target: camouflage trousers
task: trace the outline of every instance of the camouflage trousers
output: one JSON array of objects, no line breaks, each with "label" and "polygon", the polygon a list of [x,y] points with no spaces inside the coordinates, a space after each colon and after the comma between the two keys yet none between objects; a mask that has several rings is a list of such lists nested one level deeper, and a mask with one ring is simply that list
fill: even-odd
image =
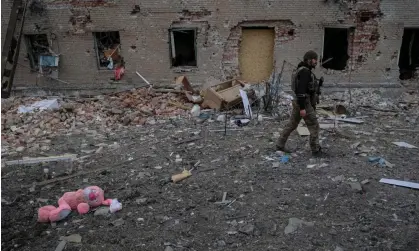
[{"label": "camouflage trousers", "polygon": [[[320,129],[315,110],[311,104],[309,98],[307,98],[306,103],[306,116],[303,118],[307,126],[310,133],[310,147],[313,153],[320,149],[319,142],[319,131]],[[302,118],[300,115],[300,108],[296,100],[293,100],[292,105],[293,107],[291,116],[289,121],[282,132],[277,144],[278,148],[284,148],[287,140],[290,135],[298,126]]]}]

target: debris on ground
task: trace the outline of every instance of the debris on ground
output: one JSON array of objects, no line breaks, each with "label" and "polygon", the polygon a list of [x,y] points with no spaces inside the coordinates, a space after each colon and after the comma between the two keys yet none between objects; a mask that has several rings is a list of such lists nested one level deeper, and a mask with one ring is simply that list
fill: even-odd
[{"label": "debris on ground", "polygon": [[112,201],[110,205],[109,211],[112,213],[114,213],[118,211],[122,210],[122,203],[121,203],[116,199],[112,199]]},{"label": "debris on ground", "polygon": [[149,117],[154,116],[169,116],[185,115],[185,111],[180,108],[169,105],[169,102],[177,102],[187,105],[184,101],[184,97],[180,95],[171,93],[165,94],[149,92],[145,89],[134,89],[130,91],[93,98],[80,99],[75,102],[70,99],[64,100],[60,100],[61,108],[57,110],[45,110],[34,113],[16,113],[21,103],[31,103],[37,100],[36,98],[28,98],[16,99],[8,110],[2,114],[2,139],[7,143],[9,147],[25,147],[31,152],[35,152],[40,151],[42,146],[49,146],[49,141],[48,137],[61,134],[75,134],[89,132],[95,133],[99,135],[109,133],[123,126],[132,125],[144,125]]},{"label": "debris on ground", "polygon": [[255,230],[255,226],[252,224],[244,224],[246,225],[242,225],[239,229],[239,232],[247,235],[251,235],[254,231]]},{"label": "debris on ground", "polygon": [[79,234],[71,234],[73,235],[66,236],[62,236],[60,237],[60,241],[65,241],[71,243],[80,243],[82,239],[81,235]]},{"label": "debris on ground", "polygon": [[281,161],[281,163],[288,163],[290,159],[290,156],[287,154],[283,155],[282,155],[280,159]]},{"label": "debris on ground", "polygon": [[404,142],[393,142],[393,144],[398,145],[396,146],[412,149],[416,149],[417,147],[408,143]]},{"label": "debris on ground", "polygon": [[181,181],[191,176],[192,176],[192,174],[190,170],[186,170],[186,168],[182,173],[174,175],[171,178],[173,183],[176,183]]},{"label": "debris on ground", "polygon": [[337,247],[333,250],[336,251],[343,251],[345,250],[341,247],[339,246],[335,246]]},{"label": "debris on ground", "polygon": [[[338,114],[337,118],[354,118],[365,122],[359,124],[324,118],[330,116],[319,113],[321,145],[329,155],[322,159],[312,159],[308,140],[294,132],[287,143],[294,152],[287,164],[280,163],[284,152],[275,152],[275,144],[290,113],[290,98],[283,94],[274,103],[278,105],[269,113],[257,114],[257,106],[247,84],[242,89],[246,91],[253,110],[253,118],[246,117],[241,96],[236,108],[218,110],[202,108],[198,117],[192,117],[190,112],[195,103],[188,96],[200,96],[204,101],[205,93],[194,86],[186,95],[183,83],[167,86],[155,86],[102,96],[58,98],[59,109],[24,113],[16,112],[20,105],[28,106],[36,101],[55,97],[29,98],[13,98],[2,102],[2,162],[17,161],[2,167],[2,248],[6,250],[55,250],[59,244],[64,249],[103,250],[201,250],[266,249],[303,250],[321,247],[326,250],[334,250],[339,247],[349,250],[367,249],[382,250],[415,250],[419,223],[415,214],[419,195],[414,189],[398,188],[393,185],[377,184],[377,177],[398,177],[406,182],[415,180],[419,176],[417,165],[419,157],[414,150],[404,150],[391,143],[407,139],[410,144],[418,146],[419,142],[417,131],[417,97],[413,94],[403,94],[399,99],[384,99],[378,90],[344,92],[322,96],[321,103],[327,103],[327,111],[335,115],[336,105],[341,103],[346,109],[345,116]],[[53,224],[35,223],[33,210],[48,204],[55,204],[65,191],[71,191],[76,187],[84,187],[93,182],[107,191],[105,195],[123,201],[123,210],[111,214],[109,205],[99,206],[83,216],[72,212],[67,218]],[[384,157],[398,168],[373,168],[368,160],[370,156]],[[173,184],[172,175],[180,174],[183,170],[194,170],[192,178]],[[78,233],[84,238],[80,243],[58,242],[59,237]],[[255,95],[263,101],[263,91],[258,90],[259,84],[252,85]],[[71,169],[64,160],[52,158],[71,154]],[[248,125],[240,128],[234,122],[243,119],[251,120]],[[264,120],[255,123],[259,114]],[[316,165],[308,170],[307,165]]]},{"label": "debris on ground", "polygon": [[290,234],[296,232],[296,231],[304,226],[313,227],[314,225],[314,223],[312,222],[307,222],[302,220],[298,218],[290,218],[286,227],[284,231],[285,234]]},{"label": "debris on ground", "polygon": [[380,167],[388,167],[393,168],[395,165],[389,162],[388,161],[381,157],[369,157],[368,160],[375,165],[378,165]]},{"label": "debris on ground", "polygon": [[309,136],[310,134],[310,133],[307,127],[304,127],[299,125],[297,128],[297,131],[300,136]]},{"label": "debris on ground", "polygon": [[61,241],[60,241],[55,250],[56,251],[63,251],[65,248],[67,244],[67,241],[63,240]]},{"label": "debris on ground", "polygon": [[110,223],[111,225],[116,227],[121,226],[125,224],[125,219],[124,221],[121,217],[120,219],[118,219]]},{"label": "debris on ground", "polygon": [[361,183],[357,182],[351,182],[348,184],[352,187],[350,188],[356,192],[362,192],[363,190]]},{"label": "debris on ground", "polygon": [[57,156],[43,157],[39,157],[35,158],[25,157],[21,160],[17,160],[9,161],[4,162],[5,166],[16,165],[24,165],[41,163],[61,161],[71,161],[76,159],[77,155],[75,154],[66,154],[64,155]]},{"label": "debris on ground", "polygon": [[403,181],[392,179],[381,178],[380,181],[382,183],[394,185],[399,186],[406,187],[410,188],[419,189],[419,183],[411,182],[407,181]]},{"label": "debris on ground", "polygon": [[240,89],[244,87],[244,83],[238,80],[229,80],[231,81],[224,82],[211,87],[205,90],[204,95],[204,100],[202,104],[203,108],[207,107],[218,110],[225,109],[229,109],[241,102]]},{"label": "debris on ground", "polygon": [[109,215],[110,211],[110,208],[108,207],[101,207],[97,208],[94,212],[94,216],[104,216]]},{"label": "debris on ground", "polygon": [[52,99],[54,100],[45,100],[37,101],[32,104],[28,106],[19,106],[18,109],[18,113],[28,113],[36,111],[51,110],[55,110],[59,109],[59,105],[57,99]]}]

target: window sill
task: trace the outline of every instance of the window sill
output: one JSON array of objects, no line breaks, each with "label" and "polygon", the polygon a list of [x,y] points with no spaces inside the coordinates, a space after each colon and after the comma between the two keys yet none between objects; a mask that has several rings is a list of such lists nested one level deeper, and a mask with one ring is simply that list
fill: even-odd
[{"label": "window sill", "polygon": [[196,66],[181,66],[179,67],[171,67],[171,70],[176,73],[189,72],[195,72],[199,70],[200,69]]},{"label": "window sill", "polygon": [[106,68],[99,68],[98,71],[101,72],[112,72],[114,69],[111,70],[105,67]]}]

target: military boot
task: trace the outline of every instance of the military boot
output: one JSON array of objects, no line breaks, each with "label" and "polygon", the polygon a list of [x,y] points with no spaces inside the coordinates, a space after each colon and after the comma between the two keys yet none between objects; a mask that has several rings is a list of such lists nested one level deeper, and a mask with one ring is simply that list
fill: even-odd
[{"label": "military boot", "polygon": [[329,155],[323,151],[322,152],[322,148],[320,146],[319,149],[316,151],[312,151],[312,153],[313,157],[318,158],[324,158],[329,157]]},{"label": "military boot", "polygon": [[279,141],[276,145],[276,149],[277,151],[281,151],[287,153],[292,153],[292,150],[286,147],[285,148],[285,144],[281,144]]}]

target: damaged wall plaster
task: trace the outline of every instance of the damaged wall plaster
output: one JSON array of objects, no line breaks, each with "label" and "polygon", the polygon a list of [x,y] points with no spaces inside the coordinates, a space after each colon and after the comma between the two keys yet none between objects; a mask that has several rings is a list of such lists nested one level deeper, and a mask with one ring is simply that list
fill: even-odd
[{"label": "damaged wall plaster", "polygon": [[192,11],[185,9],[186,10],[182,10],[182,12],[180,16],[180,20],[198,20],[211,16],[212,12],[204,8],[205,9],[203,9],[199,11]]},{"label": "damaged wall plaster", "polygon": [[92,30],[92,22],[90,12],[87,8],[72,8],[70,9],[71,15],[69,20],[70,28],[70,32],[74,34],[83,34],[87,32]]},{"label": "damaged wall plaster", "polygon": [[379,19],[382,15],[380,8],[380,0],[373,0],[367,3],[358,1],[341,1],[346,4],[348,9],[347,14],[347,18],[355,24],[354,30],[350,34],[348,38],[349,42],[349,49],[348,53],[350,58],[349,59],[348,65],[354,69],[361,67],[373,53],[376,50],[378,41],[385,38],[380,36],[379,28],[380,29]]}]

